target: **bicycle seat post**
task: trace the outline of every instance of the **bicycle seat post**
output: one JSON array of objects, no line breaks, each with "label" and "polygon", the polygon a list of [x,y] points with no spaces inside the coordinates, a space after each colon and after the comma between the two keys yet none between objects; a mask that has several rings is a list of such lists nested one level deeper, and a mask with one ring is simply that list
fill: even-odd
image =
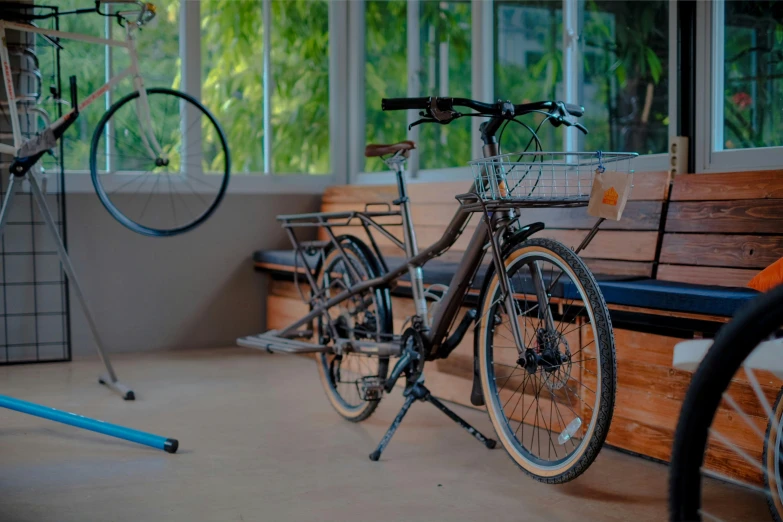
[{"label": "bicycle seat post", "polygon": [[[404,174],[404,168],[407,157],[406,151],[399,151],[382,161],[395,173],[397,181],[399,197],[392,203],[400,206],[402,220],[406,257],[410,259],[418,254],[418,249],[415,232],[411,215],[410,201],[408,195],[407,186]],[[416,267],[409,265],[409,270],[416,313],[422,319],[424,328],[429,329],[429,319],[423,285],[423,275],[421,267]]]}]

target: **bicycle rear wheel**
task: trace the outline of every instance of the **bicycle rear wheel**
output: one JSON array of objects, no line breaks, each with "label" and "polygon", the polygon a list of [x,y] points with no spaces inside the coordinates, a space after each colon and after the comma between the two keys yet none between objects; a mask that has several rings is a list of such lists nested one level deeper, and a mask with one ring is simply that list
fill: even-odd
[{"label": "bicycle rear wheel", "polygon": [[[783,428],[780,393],[783,382],[780,360],[783,355],[783,344],[779,341],[783,333],[783,285],[756,298],[738,313],[733,320],[719,331],[712,345],[696,371],[686,394],[675,434],[670,471],[669,498],[671,521],[715,520],[781,520],[783,513],[781,472],[783,468],[783,450],[781,432]],[[734,486],[720,485],[714,477]]]},{"label": "bicycle rear wheel", "polygon": [[[170,236],[186,232],[200,225],[216,210],[227,188],[230,170],[230,156],[225,136],[217,120],[200,102],[185,93],[165,88],[146,89],[150,118],[150,129],[143,123],[145,108],[139,92],[134,92],[115,103],[102,117],[93,136],[90,155],[91,176],[97,195],[109,213],[122,224],[137,233],[152,236]],[[155,142],[161,147],[158,152]]]},{"label": "bicycle rear wheel", "polygon": [[[349,352],[340,354],[328,353],[317,354],[317,365],[324,390],[331,404],[340,415],[353,422],[359,422],[368,418],[376,410],[382,395],[381,387],[387,375],[390,358]],[[333,343],[335,335],[344,339],[382,341],[391,339],[393,331],[390,294],[387,288],[373,288],[360,293],[330,308],[317,322],[317,333],[321,342]],[[365,280],[380,276],[380,268],[375,257],[367,246],[355,237],[342,236],[337,238],[342,250],[332,247],[326,254],[317,276],[317,290],[323,298],[328,299]]]}]

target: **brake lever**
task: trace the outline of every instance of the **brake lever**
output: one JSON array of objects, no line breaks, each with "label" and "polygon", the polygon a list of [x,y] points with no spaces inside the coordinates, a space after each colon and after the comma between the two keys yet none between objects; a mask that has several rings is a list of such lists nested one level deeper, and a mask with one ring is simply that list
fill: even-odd
[{"label": "brake lever", "polygon": [[408,126],[408,130],[410,130],[414,127],[424,123],[431,123],[429,122],[442,123],[437,120],[433,118],[428,117],[426,118],[422,118],[412,123]]},{"label": "brake lever", "polygon": [[574,126],[584,134],[586,135],[590,133],[589,132],[587,128],[585,127],[580,123],[575,123]]},{"label": "brake lever", "polygon": [[[451,114],[451,118],[442,120],[435,118],[431,116],[424,117],[414,122],[409,125],[408,130],[410,130],[414,127],[424,123],[437,123],[442,125],[446,125],[463,115],[461,113],[453,112]],[[420,116],[425,116],[426,112],[420,112]]]}]

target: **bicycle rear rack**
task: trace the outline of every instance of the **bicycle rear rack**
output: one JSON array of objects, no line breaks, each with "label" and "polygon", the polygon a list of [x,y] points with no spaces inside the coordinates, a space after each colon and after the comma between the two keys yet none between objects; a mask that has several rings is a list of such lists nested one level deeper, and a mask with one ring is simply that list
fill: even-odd
[{"label": "bicycle rear rack", "polygon": [[292,339],[281,337],[277,335],[277,331],[273,330],[268,332],[256,335],[244,337],[237,340],[238,345],[244,347],[260,349],[272,352],[276,352],[294,354],[319,353],[324,353],[331,350],[329,347]]}]

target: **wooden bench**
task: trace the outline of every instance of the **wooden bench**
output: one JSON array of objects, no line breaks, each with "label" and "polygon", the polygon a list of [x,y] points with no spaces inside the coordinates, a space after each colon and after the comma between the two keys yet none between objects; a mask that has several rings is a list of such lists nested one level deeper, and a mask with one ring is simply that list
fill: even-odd
[{"label": "wooden bench", "polygon": [[[636,173],[634,192],[621,222],[606,222],[583,256],[596,274],[613,316],[618,362],[618,384],[615,414],[607,443],[631,452],[666,461],[670,458],[672,439],[681,405],[691,374],[671,368],[674,345],[683,339],[712,335],[755,292],[740,288],[722,288],[742,286],[760,269],[783,255],[783,218],[772,209],[783,208],[783,172],[678,176],[671,185],[667,173]],[[256,268],[273,274],[267,306],[267,328],[280,328],[307,311],[290,281],[293,268],[291,252],[257,252]],[[452,195],[464,191],[465,183],[409,184],[420,247],[435,241],[457,207]],[[472,374],[472,337],[469,333],[450,358],[432,363],[427,370],[428,385],[439,397],[468,406]],[[537,236],[555,238],[572,247],[579,243],[594,222],[582,208],[572,209],[524,209],[523,220],[545,222],[548,227]],[[391,201],[397,197],[395,186],[331,186],[324,195],[321,208],[326,211],[362,209],[367,202]],[[708,456],[708,466],[753,480],[759,477],[731,451],[717,447]],[[449,282],[449,265],[458,259],[471,231],[467,231],[449,255],[432,262],[425,272],[425,282]],[[759,445],[728,411],[722,409],[717,422],[732,430],[741,446],[760,453]],[[396,291],[392,302],[397,329],[414,310],[402,287]],[[738,382],[734,385],[739,396],[751,400],[746,383]],[[769,381],[764,387],[772,401],[781,385]],[[400,256],[387,241],[380,246],[385,253]],[[347,232],[362,237],[361,227]]]}]

